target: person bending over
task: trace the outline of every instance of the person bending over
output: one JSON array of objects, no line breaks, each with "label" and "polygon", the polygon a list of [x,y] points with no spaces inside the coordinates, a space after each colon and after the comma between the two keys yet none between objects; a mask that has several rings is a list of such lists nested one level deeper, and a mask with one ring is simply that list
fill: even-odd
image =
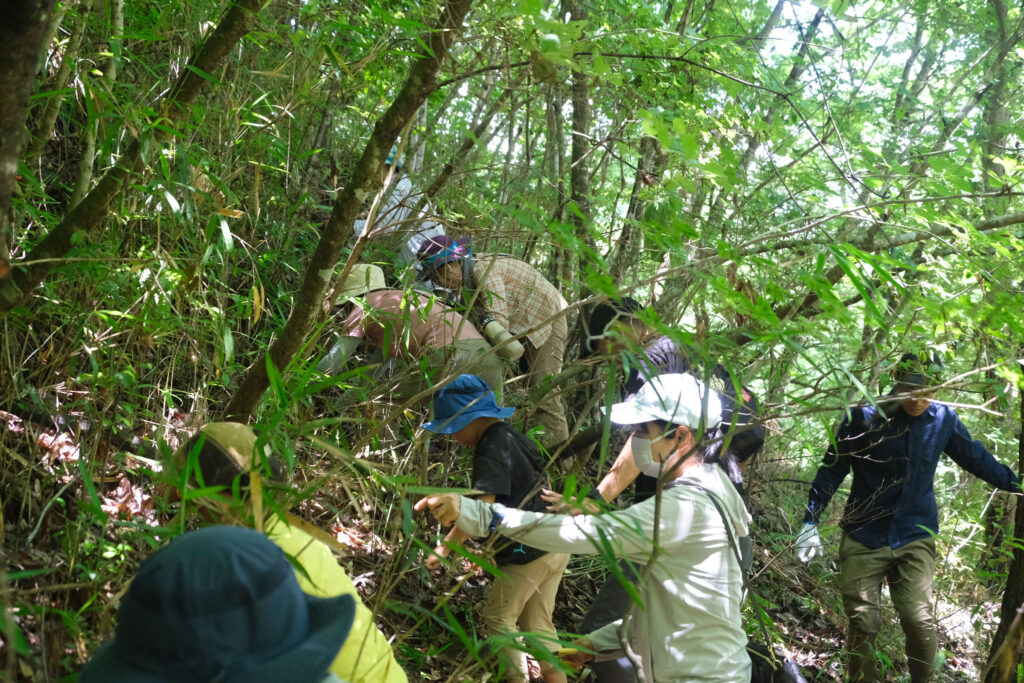
[{"label": "person bending over", "polygon": [[[546,479],[539,449],[530,439],[503,421],[514,413],[514,408],[499,407],[490,388],[481,378],[465,373],[441,389],[434,398],[434,420],[424,425],[427,430],[449,435],[459,444],[474,449],[471,486],[480,492],[479,501],[498,502],[511,508],[542,509],[545,504],[538,495]],[[490,587],[483,613],[486,628],[492,634],[511,634],[517,632],[517,626],[546,640],[550,650],[558,650],[558,640],[552,617],[558,587],[570,556],[557,551],[546,552],[522,543],[510,543],[503,539],[497,545],[494,561],[500,571]],[[470,536],[454,527],[425,564],[435,570],[452,549]],[[506,676],[507,681],[528,682],[525,652],[508,648],[503,653],[514,664]],[[553,662],[553,657],[540,661],[542,673],[547,683],[565,683],[566,677]]]}]

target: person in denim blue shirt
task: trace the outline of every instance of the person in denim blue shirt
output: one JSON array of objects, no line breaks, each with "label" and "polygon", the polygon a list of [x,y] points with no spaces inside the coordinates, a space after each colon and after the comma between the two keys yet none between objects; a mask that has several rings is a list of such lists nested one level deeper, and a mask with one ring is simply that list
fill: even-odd
[{"label": "person in denim blue shirt", "polygon": [[847,649],[849,656],[848,681],[877,681],[873,644],[881,625],[881,581],[888,577],[890,592],[905,634],[912,683],[932,681],[937,643],[937,631],[932,598],[935,564],[935,536],[939,529],[933,478],[942,452],[967,471],[1001,490],[1019,491],[1018,477],[1008,467],[996,461],[978,440],[973,440],[953,408],[932,402],[940,368],[934,357],[905,354],[896,365],[894,390],[874,406],[853,407],[841,425],[813,481],[804,518],[804,529],[796,541],[797,555],[804,563],[823,551],[816,525],[838,487],[852,470],[853,481],[841,524],[843,532],[839,555],[841,589],[849,624]]}]

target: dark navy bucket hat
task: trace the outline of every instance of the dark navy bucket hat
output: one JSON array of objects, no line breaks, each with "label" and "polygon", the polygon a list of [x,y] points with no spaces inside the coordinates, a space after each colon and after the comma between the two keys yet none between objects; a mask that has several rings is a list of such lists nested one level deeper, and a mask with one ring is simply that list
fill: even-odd
[{"label": "dark navy bucket hat", "polygon": [[630,297],[624,297],[620,299],[597,304],[591,313],[587,327],[587,332],[581,358],[587,357],[596,351],[597,343],[606,336],[608,329],[614,321],[635,317],[644,307],[636,300]]},{"label": "dark navy bucket hat", "polygon": [[314,683],[323,680],[348,635],[356,608],[351,595],[323,599],[303,593],[285,553],[262,533],[243,527],[214,526],[183,534],[144,560],[121,603],[114,640],[100,647],[81,673],[80,682],[159,683],[193,681],[216,681],[224,683],[276,683],[283,681]]},{"label": "dark navy bucket hat", "polygon": [[506,419],[514,414],[515,408],[499,407],[496,402],[495,395],[490,386],[480,377],[469,374],[463,374],[441,389],[435,396],[433,404],[435,418],[422,426],[425,430],[445,434],[457,433],[474,420],[483,417]]}]

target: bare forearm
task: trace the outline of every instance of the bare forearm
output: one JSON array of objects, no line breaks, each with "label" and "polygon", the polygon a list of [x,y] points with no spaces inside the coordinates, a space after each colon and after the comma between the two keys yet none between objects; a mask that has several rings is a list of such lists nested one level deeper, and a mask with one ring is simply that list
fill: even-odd
[{"label": "bare forearm", "polygon": [[463,531],[456,526],[453,526],[444,539],[446,543],[453,543],[462,544],[471,536],[469,534]]},{"label": "bare forearm", "polygon": [[629,484],[633,482],[640,473],[640,469],[636,466],[631,449],[631,444],[628,439],[611,469],[598,485],[598,490],[606,502],[611,502],[621,494]]}]

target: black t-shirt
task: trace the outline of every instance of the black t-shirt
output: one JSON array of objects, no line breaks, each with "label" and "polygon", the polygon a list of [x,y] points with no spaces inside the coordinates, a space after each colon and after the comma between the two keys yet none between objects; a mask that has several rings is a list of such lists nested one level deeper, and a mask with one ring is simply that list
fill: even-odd
[{"label": "black t-shirt", "polygon": [[[472,487],[486,494],[493,494],[497,502],[509,507],[544,513],[546,505],[539,495],[539,483],[545,481],[542,458],[535,444],[525,435],[503,422],[499,422],[486,429],[475,450],[472,477]],[[495,545],[498,550],[495,556],[496,564],[523,564],[537,558],[544,552],[504,538],[498,540]]]}]

